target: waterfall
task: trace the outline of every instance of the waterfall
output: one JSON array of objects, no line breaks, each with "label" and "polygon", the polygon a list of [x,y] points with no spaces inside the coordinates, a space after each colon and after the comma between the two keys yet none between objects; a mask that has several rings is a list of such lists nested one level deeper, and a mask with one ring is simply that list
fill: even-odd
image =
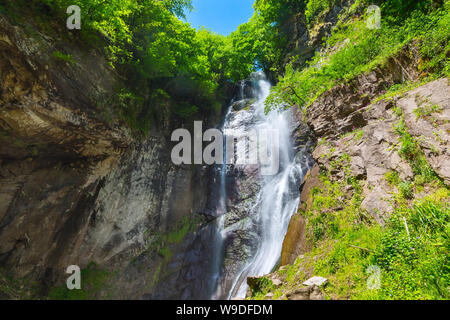
[{"label": "waterfall", "polygon": [[[282,245],[291,216],[298,210],[300,194],[300,183],[308,167],[307,155],[302,151],[296,152],[292,142],[292,129],[289,123],[289,112],[270,111],[267,115],[264,111],[265,101],[269,94],[271,86],[262,72],[252,74],[250,81],[252,88],[246,93],[246,81],[241,82],[237,104],[247,106],[239,111],[230,106],[224,121],[222,129],[226,137],[232,136],[237,137],[251,130],[277,130],[279,140],[277,158],[279,165],[278,174],[263,176],[260,171],[254,176],[245,176],[243,184],[253,179],[256,191],[243,201],[235,199],[226,191],[232,187],[227,180],[236,170],[241,173],[254,172],[253,166],[243,165],[220,165],[220,195],[217,206],[220,215],[216,222],[215,256],[216,272],[213,280],[216,284],[216,289],[213,298],[220,299],[228,299],[238,297],[245,297],[247,287],[246,280],[248,276],[260,276],[270,273],[280,260]],[[244,257],[236,256],[237,250],[241,250]],[[236,177],[238,187],[243,183]],[[276,160],[272,153],[272,161]],[[246,239],[239,242],[240,237]],[[246,203],[244,209],[241,203]],[[237,222],[236,214],[240,217]]]}]

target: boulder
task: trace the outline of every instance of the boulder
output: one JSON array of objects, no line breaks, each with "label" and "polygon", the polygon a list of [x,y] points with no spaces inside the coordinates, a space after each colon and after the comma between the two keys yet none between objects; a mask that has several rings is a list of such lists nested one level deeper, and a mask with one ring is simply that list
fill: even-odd
[{"label": "boulder", "polygon": [[322,277],[316,276],[313,277],[304,282],[303,281],[303,285],[309,286],[313,286],[322,287],[327,285],[328,283],[328,279]]},{"label": "boulder", "polygon": [[286,294],[286,298],[289,300],[298,300],[296,301],[305,300],[324,300],[324,296],[319,286],[315,285],[310,285],[310,286],[299,288],[292,291]]},{"label": "boulder", "polygon": [[290,300],[310,300],[310,295],[312,287],[310,286],[308,287],[299,288],[293,291],[286,294],[287,299]]}]

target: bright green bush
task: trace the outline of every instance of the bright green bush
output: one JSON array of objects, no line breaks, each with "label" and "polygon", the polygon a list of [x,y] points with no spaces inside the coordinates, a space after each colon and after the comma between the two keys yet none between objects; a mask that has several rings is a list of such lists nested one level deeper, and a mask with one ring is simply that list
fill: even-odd
[{"label": "bright green bush", "polygon": [[313,22],[317,15],[326,10],[330,8],[333,4],[337,2],[336,0],[308,0],[307,3],[305,14],[306,19],[308,24],[310,24]]}]

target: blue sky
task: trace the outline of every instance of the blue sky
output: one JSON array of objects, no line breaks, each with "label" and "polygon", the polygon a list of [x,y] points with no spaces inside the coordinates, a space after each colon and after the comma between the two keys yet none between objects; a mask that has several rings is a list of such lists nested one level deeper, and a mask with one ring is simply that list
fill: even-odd
[{"label": "blue sky", "polygon": [[255,0],[193,0],[194,9],[195,10],[187,14],[187,22],[191,23],[192,26],[198,29],[203,26],[212,31],[223,35],[227,35],[236,30],[239,25],[247,21],[252,16],[254,11],[252,7]]}]

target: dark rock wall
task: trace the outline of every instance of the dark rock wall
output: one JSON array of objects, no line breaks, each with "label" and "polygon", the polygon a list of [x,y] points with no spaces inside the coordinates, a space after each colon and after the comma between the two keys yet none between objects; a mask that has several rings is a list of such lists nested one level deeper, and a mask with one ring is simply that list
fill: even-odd
[{"label": "dark rock wall", "polygon": [[[210,284],[195,280],[208,273],[207,246],[213,221],[203,219],[209,190],[210,169],[202,166],[172,166],[170,159],[171,146],[167,136],[171,128],[166,126],[152,130],[151,136],[144,141],[136,140],[122,124],[104,122],[104,113],[109,110],[102,103],[105,97],[111,94],[121,81],[100,54],[66,44],[35,31],[31,34],[26,34],[22,28],[11,25],[5,17],[0,18],[0,268],[15,278],[29,277],[43,287],[41,294],[46,294],[46,288],[65,283],[67,266],[75,264],[84,269],[91,261],[112,273],[110,291],[99,293],[99,298],[208,298]],[[182,231],[186,224],[190,224],[181,236],[171,241],[161,241],[161,236]],[[54,51],[69,52],[75,64],[54,57]]]}]

